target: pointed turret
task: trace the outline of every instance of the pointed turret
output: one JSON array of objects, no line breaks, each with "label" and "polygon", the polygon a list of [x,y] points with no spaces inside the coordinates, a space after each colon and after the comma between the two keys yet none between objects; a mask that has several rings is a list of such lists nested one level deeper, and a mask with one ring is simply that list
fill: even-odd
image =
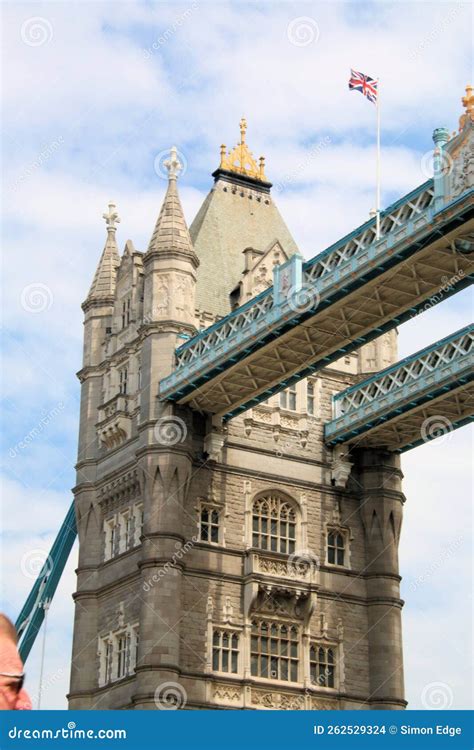
[{"label": "pointed turret", "polygon": [[159,390],[159,382],[173,371],[175,364],[175,350],[185,337],[194,335],[196,331],[195,296],[196,272],[199,262],[191,241],[177,189],[177,178],[182,166],[173,147],[169,158],[164,164],[168,172],[168,188],[147,251],[143,257],[144,284],[143,299],[143,323],[141,330],[143,337],[141,364],[143,376],[140,407],[141,411],[140,419],[143,424],[156,417],[156,395]]},{"label": "pointed turret", "polygon": [[120,258],[116,242],[116,224],[120,222],[114,202],[110,202],[108,208],[108,213],[103,214],[107,227],[107,237],[104,249],[98,264],[95,275],[84,305],[92,303],[101,304],[108,303],[113,304],[115,290],[117,271],[120,264]]},{"label": "pointed turret", "polygon": [[195,326],[195,307],[194,302],[196,278],[196,272],[199,262],[192,243],[177,190],[177,178],[182,166],[177,156],[177,149],[172,147],[169,159],[163,163],[168,171],[168,186],[161,210],[144,259],[145,281],[144,306],[144,316],[147,323],[168,321],[174,331],[177,325],[181,331],[184,325],[188,331]]},{"label": "pointed turret", "polygon": [[125,244],[124,248],[124,252],[123,255],[126,256],[132,257],[136,252],[134,245],[132,240],[128,239]]},{"label": "pointed turret", "polygon": [[178,193],[177,186],[177,178],[182,167],[177,155],[177,150],[175,146],[171,150],[170,158],[164,164],[168,171],[169,179],[166,195],[149,244],[147,253],[168,253],[177,254],[195,259],[196,257]]},{"label": "pointed turret", "polygon": [[114,202],[109,202],[108,213],[103,214],[107,228],[107,237],[104,249],[98,264],[90,290],[82,307],[84,315],[83,368],[78,374],[81,384],[81,419],[79,453],[79,461],[86,460],[91,457],[96,449],[97,437],[96,425],[98,408],[102,398],[102,376],[96,369],[102,361],[104,341],[111,332],[112,328],[117,272],[120,260],[116,242],[116,224],[120,222]]}]

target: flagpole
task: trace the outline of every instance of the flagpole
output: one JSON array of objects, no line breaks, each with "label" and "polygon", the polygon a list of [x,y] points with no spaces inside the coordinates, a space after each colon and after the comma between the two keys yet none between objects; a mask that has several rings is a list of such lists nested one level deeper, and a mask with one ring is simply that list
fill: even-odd
[{"label": "flagpole", "polygon": [[378,79],[377,86],[376,111],[377,130],[376,143],[376,239],[380,240],[380,195],[381,191],[380,180],[381,153],[380,138],[380,79]]}]

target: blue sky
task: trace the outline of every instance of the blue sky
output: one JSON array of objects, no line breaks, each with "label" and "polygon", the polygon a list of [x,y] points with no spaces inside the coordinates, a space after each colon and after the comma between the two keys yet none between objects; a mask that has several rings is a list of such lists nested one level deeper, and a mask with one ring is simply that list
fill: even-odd
[{"label": "blue sky", "polygon": [[[35,562],[49,547],[71,500],[78,425],[79,389],[75,373],[81,367],[82,317],[81,308],[106,237],[102,214],[112,198],[122,219],[117,235],[121,248],[129,237],[140,251],[146,248],[166,186],[156,167],[158,154],[175,143],[187,163],[179,187],[189,223],[209,190],[222,141],[230,147],[237,141],[240,116],[248,117],[247,139],[256,156],[265,154],[267,175],[280,189],[276,200],[304,256],[310,257],[364,221],[374,204],[374,107],[360,95],[346,89],[350,66],[380,78],[382,125],[382,205],[386,205],[427,179],[425,155],[432,150],[431,133],[435,127],[457,128],[464,88],[471,76],[469,29],[473,14],[468,3],[294,3],[215,3],[190,0],[184,3],[96,2],[4,3],[3,214],[4,218],[3,371],[3,471],[2,539],[3,599],[7,612],[15,618],[32,584]],[[406,505],[400,556],[403,577],[406,692],[412,708],[425,706],[430,686],[438,684],[452,709],[471,706],[468,644],[471,626],[470,433],[466,427],[443,440],[419,448],[404,457]],[[65,708],[72,632],[75,549],[51,609],[43,707]],[[465,325],[471,317],[471,296],[465,292],[404,325],[399,333],[401,357]],[[37,693],[39,642],[27,663],[30,693]]]}]

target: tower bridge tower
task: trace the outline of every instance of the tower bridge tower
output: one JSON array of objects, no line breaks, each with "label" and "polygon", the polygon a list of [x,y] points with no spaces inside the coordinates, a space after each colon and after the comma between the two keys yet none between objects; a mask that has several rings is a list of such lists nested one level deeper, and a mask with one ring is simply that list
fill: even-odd
[{"label": "tower bridge tower", "polygon": [[106,215],[107,241],[84,307],[85,318],[80,431],[75,502],[80,546],[69,706],[74,709],[151,709],[174,706],[189,709],[310,709],[405,708],[404,696],[397,551],[403,503],[398,457],[382,451],[360,450],[349,460],[339,448],[328,450],[323,443],[323,425],[331,416],[331,395],[358,381],[361,375],[396,361],[396,336],[388,334],[224,424],[189,409],[159,400],[159,381],[173,371],[175,349],[181,342],[272,285],[273,269],[299,251],[273,199],[263,159],[255,160],[246,142],[246,122],[242,119],[240,143],[229,152],[224,145],[212,188],[188,231],[177,189],[180,164],[174,148],[167,163],[169,185],[147,250],[142,254],[128,241],[120,258],[116,240],[117,210],[112,203]]}]

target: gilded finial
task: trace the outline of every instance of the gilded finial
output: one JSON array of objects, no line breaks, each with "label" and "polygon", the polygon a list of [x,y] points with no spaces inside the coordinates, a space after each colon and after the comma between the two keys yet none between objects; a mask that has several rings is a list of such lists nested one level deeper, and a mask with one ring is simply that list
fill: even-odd
[{"label": "gilded finial", "polygon": [[459,123],[459,132],[461,132],[469,121],[474,122],[474,90],[471,84],[466,86],[466,95],[462,99],[462,103],[466,111],[460,118]]},{"label": "gilded finial", "polygon": [[239,124],[241,137],[241,144],[242,146],[245,142],[245,136],[247,128],[247,122],[245,117],[242,117]]},{"label": "gilded finial", "polygon": [[226,168],[226,163],[225,165],[226,159],[226,148],[225,144],[222,144],[220,148],[220,158],[221,156],[220,166],[221,170]]},{"label": "gilded finial", "polygon": [[240,143],[228,153],[226,151],[226,146],[222,145],[220,149],[220,168],[227,171],[248,176],[261,181],[266,181],[265,170],[265,161],[264,157],[260,157],[258,165],[245,141],[247,126],[246,118],[242,117],[239,124],[240,132]]},{"label": "gilded finial", "polygon": [[106,222],[107,230],[116,230],[116,223],[120,223],[120,219],[116,210],[116,204],[110,201],[108,205],[108,213],[103,213],[103,218]]}]

